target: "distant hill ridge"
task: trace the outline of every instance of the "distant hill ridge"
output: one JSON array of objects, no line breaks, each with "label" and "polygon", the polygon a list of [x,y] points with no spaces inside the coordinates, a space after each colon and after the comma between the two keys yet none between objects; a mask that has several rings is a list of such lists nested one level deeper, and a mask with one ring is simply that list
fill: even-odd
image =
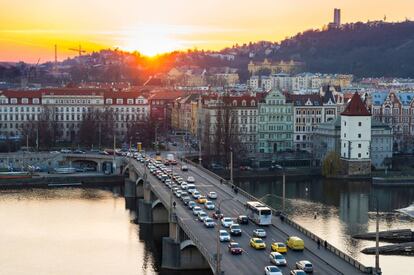
[{"label": "distant hill ridge", "polygon": [[[296,60],[305,62],[307,71],[314,72],[337,73],[351,73],[360,77],[366,76],[409,77],[414,77],[414,21],[409,21],[394,23],[388,23],[381,21],[374,22],[346,24],[337,29],[319,30],[311,30],[300,33],[293,37],[284,40],[279,43],[271,43],[263,41],[225,49],[221,52],[245,52],[251,49],[255,54],[254,60],[262,60],[266,57],[271,60]],[[244,59],[248,59],[246,53]]]}]

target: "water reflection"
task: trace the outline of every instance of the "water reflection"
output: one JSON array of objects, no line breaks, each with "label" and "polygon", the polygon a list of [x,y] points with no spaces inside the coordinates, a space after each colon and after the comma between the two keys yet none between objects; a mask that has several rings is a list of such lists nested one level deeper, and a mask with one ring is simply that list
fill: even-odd
[{"label": "water reflection", "polygon": [[[299,180],[288,178],[286,182],[286,198],[285,208],[287,213],[296,221],[319,236],[327,240],[368,265],[373,265],[374,260],[373,256],[363,255],[360,251],[363,247],[374,246],[373,242],[352,239],[350,235],[375,230],[376,197],[378,198],[380,215],[380,230],[385,230],[403,228],[414,228],[414,219],[394,211],[412,205],[414,201],[414,187],[394,188],[387,187],[373,188],[370,182],[361,181],[357,182],[350,182],[320,179]],[[282,183],[281,178],[271,179],[240,180],[237,184],[243,189],[259,198],[269,194],[274,194],[263,199],[275,209],[282,209]],[[396,256],[381,256],[383,274],[400,274],[411,271],[408,267],[413,258]],[[395,267],[398,262],[397,273]]]}]

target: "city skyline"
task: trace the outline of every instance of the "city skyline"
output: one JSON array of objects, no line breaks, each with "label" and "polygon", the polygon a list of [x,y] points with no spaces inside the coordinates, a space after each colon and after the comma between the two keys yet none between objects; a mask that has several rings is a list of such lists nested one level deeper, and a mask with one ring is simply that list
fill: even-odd
[{"label": "city skyline", "polygon": [[117,48],[128,51],[137,51],[149,56],[170,51],[196,48],[210,50],[217,50],[234,45],[263,40],[278,41],[306,30],[320,28],[333,20],[333,8],[342,9],[342,23],[373,20],[382,20],[386,15],[387,21],[401,21],[406,19],[406,11],[414,8],[412,1],[401,0],[391,3],[387,1],[366,1],[362,2],[354,0],[345,2],[337,0],[325,4],[323,0],[305,1],[300,0],[290,1],[273,1],[259,0],[252,8],[251,3],[231,1],[221,2],[217,0],[210,1],[199,6],[187,0],[182,0],[171,2],[153,1],[149,3],[125,0],[115,4],[110,1],[87,1],[68,1],[64,3],[51,3],[45,0],[28,3],[20,0],[4,4],[4,9],[9,11],[1,18],[0,41],[0,61],[46,62],[54,59],[54,45],[58,44],[58,61],[78,54],[68,48],[77,48],[80,43],[87,52],[108,48]]}]

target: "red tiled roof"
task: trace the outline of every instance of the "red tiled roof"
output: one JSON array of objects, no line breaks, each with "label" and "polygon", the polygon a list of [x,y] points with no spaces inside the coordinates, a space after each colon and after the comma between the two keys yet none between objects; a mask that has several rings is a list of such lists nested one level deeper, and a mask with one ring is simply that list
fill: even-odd
[{"label": "red tiled roof", "polygon": [[371,116],[371,115],[367,109],[360,96],[357,92],[355,92],[351,100],[348,104],[344,112],[341,113],[341,115],[348,116]]},{"label": "red tiled roof", "polygon": [[185,92],[183,91],[169,90],[153,90],[152,92],[151,90],[151,95],[149,96],[149,100],[174,100],[185,95]]}]

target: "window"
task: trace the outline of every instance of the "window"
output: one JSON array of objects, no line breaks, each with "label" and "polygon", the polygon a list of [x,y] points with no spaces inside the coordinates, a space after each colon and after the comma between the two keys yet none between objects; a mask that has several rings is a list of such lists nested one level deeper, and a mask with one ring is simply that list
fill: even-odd
[{"label": "window", "polygon": [[362,126],[362,122],[358,122],[358,126]]},{"label": "window", "polygon": [[28,98],[22,98],[22,104],[28,104],[28,100],[29,102]]},{"label": "window", "polygon": [[111,98],[107,98],[106,100],[106,104],[112,104],[112,102],[113,102]]},{"label": "window", "polygon": [[359,138],[361,138],[361,134],[359,132],[358,137]]},{"label": "window", "polygon": [[118,99],[120,98],[116,99],[116,104],[123,104],[123,99]]},{"label": "window", "polygon": [[17,102],[17,98],[11,98],[10,102],[12,103],[10,104],[16,104]]},{"label": "window", "polygon": [[127,99],[127,104],[134,104],[134,100],[132,99]]},{"label": "window", "polygon": [[361,153],[358,153],[358,158],[361,158]]},{"label": "window", "polygon": [[358,147],[359,148],[363,147],[362,146],[359,142]]}]

